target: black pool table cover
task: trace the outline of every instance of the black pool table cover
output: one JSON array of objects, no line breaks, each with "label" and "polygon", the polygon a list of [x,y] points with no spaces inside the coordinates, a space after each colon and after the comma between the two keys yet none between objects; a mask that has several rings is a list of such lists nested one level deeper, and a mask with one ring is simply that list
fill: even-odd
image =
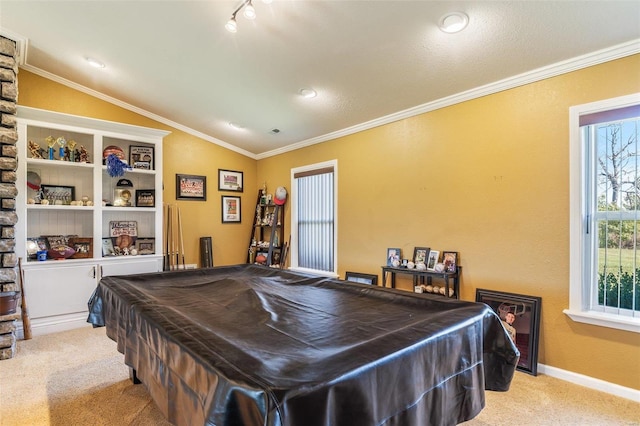
[{"label": "black pool table cover", "polygon": [[177,425],[353,426],[362,425],[453,425],[475,417],[485,405],[485,390],[507,391],[517,365],[519,353],[494,312],[487,305],[426,294],[419,294],[274,269],[257,265],[232,266],[137,275],[103,277],[89,302],[89,322],[96,326],[106,326],[107,335],[116,342],[126,364],[133,368],[169,421]]}]

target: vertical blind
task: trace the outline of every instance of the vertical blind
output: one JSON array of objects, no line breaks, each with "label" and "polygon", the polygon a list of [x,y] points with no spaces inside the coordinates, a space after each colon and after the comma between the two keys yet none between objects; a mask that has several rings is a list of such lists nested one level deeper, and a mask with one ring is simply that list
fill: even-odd
[{"label": "vertical blind", "polygon": [[298,238],[298,266],[321,271],[334,272],[334,228],[335,224],[334,191],[334,172],[333,167],[323,168],[293,174],[297,184]]}]

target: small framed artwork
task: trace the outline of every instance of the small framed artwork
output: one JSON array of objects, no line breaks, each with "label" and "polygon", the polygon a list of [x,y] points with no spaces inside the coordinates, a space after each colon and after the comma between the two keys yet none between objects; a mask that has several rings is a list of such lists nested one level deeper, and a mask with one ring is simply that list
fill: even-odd
[{"label": "small framed artwork", "polygon": [[46,248],[47,250],[52,249],[55,247],[66,246],[68,245],[68,238],[63,235],[53,235],[49,236],[44,236],[44,237],[46,244]]},{"label": "small framed artwork", "polygon": [[136,169],[150,170],[154,170],[154,147],[144,146],[129,146],[130,155],[129,162],[130,166]]},{"label": "small framed artwork", "polygon": [[222,196],[222,223],[241,223],[241,198],[236,196]]},{"label": "small framed artwork", "polygon": [[445,272],[449,272],[453,273],[457,271],[458,257],[458,253],[451,251],[443,251],[443,263],[445,268]]},{"label": "small framed artwork", "polygon": [[46,185],[42,184],[41,187],[42,194],[40,199],[48,200],[50,204],[55,205],[68,205],[75,200],[75,186]]},{"label": "small framed artwork", "polygon": [[136,190],[136,201],[135,205],[138,207],[155,207],[155,190],[151,189],[142,189],[140,190]]},{"label": "small framed artwork", "polygon": [[180,200],[187,200],[206,201],[206,176],[176,174],[176,198]]},{"label": "small framed artwork", "polygon": [[69,246],[75,250],[75,254],[70,257],[73,258],[93,258],[93,238],[73,237],[69,239]]},{"label": "small framed artwork", "polygon": [[430,250],[427,258],[426,269],[426,270],[431,271],[435,271],[435,265],[438,263],[439,257],[440,252],[436,250]]},{"label": "small framed artwork", "polygon": [[139,255],[146,255],[155,253],[155,238],[138,238],[135,243],[135,247]]},{"label": "small framed artwork", "polygon": [[111,238],[103,238],[102,241],[102,253],[103,257],[117,256],[116,255],[112,240]]},{"label": "small framed artwork", "polygon": [[348,281],[355,282],[372,285],[377,285],[377,281],[378,277],[377,275],[352,272],[347,271],[345,274],[345,280]]},{"label": "small framed artwork", "polygon": [[386,261],[387,266],[393,267],[397,267],[400,265],[401,251],[399,248],[388,248],[387,251],[387,263]]},{"label": "small framed artwork", "polygon": [[218,169],[218,190],[223,191],[228,191],[243,192],[243,172],[220,169]]},{"label": "small framed artwork", "polygon": [[427,262],[427,257],[430,251],[430,247],[414,247],[413,261],[415,264],[422,263],[426,264]]},{"label": "small framed artwork", "polygon": [[510,336],[520,353],[517,369],[535,376],[537,372],[541,301],[540,297],[477,289],[476,294],[476,301],[487,304],[500,317],[507,332]]}]

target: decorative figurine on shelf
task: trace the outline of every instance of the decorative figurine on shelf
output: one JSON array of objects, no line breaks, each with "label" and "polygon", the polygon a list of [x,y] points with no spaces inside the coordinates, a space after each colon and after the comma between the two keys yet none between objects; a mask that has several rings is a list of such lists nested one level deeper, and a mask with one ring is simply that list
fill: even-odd
[{"label": "decorative figurine on shelf", "polygon": [[45,140],[47,142],[48,150],[48,159],[50,160],[54,160],[55,158],[55,150],[54,148],[56,144],[56,140],[52,136],[48,136]]},{"label": "decorative figurine on shelf", "polygon": [[73,157],[75,162],[79,162],[81,161],[80,158],[81,157],[80,150],[75,148]]},{"label": "decorative figurine on shelf", "polygon": [[89,156],[89,155],[86,149],[82,144],[80,147],[80,153],[79,158],[81,163],[90,163]]},{"label": "decorative figurine on shelf", "polygon": [[264,182],[261,192],[260,204],[265,205],[266,203],[266,191],[267,189],[266,182]]},{"label": "decorative figurine on shelf", "polygon": [[76,154],[75,156],[76,151],[75,148],[77,144],[74,140],[69,140],[71,141],[68,141],[69,158],[67,161],[75,162],[76,160]]},{"label": "decorative figurine on shelf", "polygon": [[126,171],[131,169],[131,167],[120,159],[117,154],[112,153],[107,155],[106,162],[107,170],[108,174],[112,177],[119,177],[123,176]]},{"label": "decorative figurine on shelf", "polygon": [[31,158],[40,159],[44,159],[43,154],[44,150],[41,148],[39,144],[29,140],[28,142],[30,154],[31,154]]},{"label": "decorative figurine on shelf", "polygon": [[64,150],[64,161],[71,161],[71,153],[72,151],[68,148],[70,147],[65,147]]},{"label": "decorative figurine on shelf", "polygon": [[61,136],[56,141],[56,142],[59,146],[59,160],[64,161],[65,159],[64,157],[65,149],[67,142],[65,138]]}]

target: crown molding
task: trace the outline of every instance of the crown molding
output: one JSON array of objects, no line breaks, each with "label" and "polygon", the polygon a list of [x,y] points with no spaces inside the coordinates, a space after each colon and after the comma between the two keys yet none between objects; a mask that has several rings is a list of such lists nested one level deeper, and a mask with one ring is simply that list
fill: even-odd
[{"label": "crown molding", "polygon": [[119,100],[33,66],[26,64],[26,46],[29,40],[19,35],[2,30],[0,34],[5,35],[17,42],[20,50],[20,68],[128,110],[172,127],[250,158],[258,160],[274,156],[356,133],[460,103],[521,86],[592,66],[640,53],[640,39],[634,40],[540,68],[450,96],[443,98],[330,133],[298,142],[278,149],[256,154],[250,152],[218,139],[158,115]]},{"label": "crown molding", "polygon": [[632,41],[553,64],[482,86],[431,102],[420,105],[363,123],[334,132],[302,141],[282,148],[258,154],[257,159],[266,158],[349,135],[439,109],[528,84],[596,65],[640,53],[640,38]]}]

